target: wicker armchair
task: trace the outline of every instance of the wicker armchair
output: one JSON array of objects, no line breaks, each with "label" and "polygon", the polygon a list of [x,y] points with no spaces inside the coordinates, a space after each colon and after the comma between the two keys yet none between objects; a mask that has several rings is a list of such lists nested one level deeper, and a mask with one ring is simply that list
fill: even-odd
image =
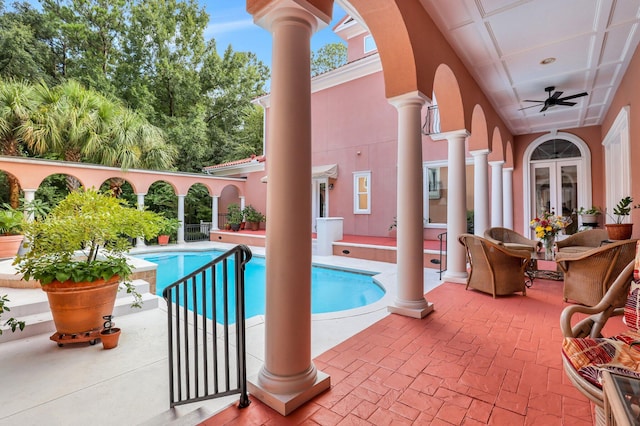
[{"label": "wicker armchair", "polygon": [[579,253],[569,253],[559,252],[556,256],[556,262],[564,274],[564,287],[563,296],[565,301],[571,300],[587,306],[594,306],[600,301],[618,275],[630,261],[634,259],[635,253],[636,240],[624,240],[609,244]]},{"label": "wicker armchair", "polygon": [[459,238],[459,242],[465,246],[470,268],[466,289],[471,288],[491,294],[494,298],[498,295],[506,295],[520,291],[526,296],[525,275],[525,270],[531,259],[531,252],[526,249],[509,249],[501,245],[496,244],[486,239],[470,234],[462,234]]},{"label": "wicker armchair", "polygon": [[568,237],[562,240],[556,240],[556,245],[558,249],[558,252],[565,253],[580,253],[600,246],[604,240],[608,240],[608,232],[604,229],[592,229],[579,232]]},{"label": "wicker armchair", "polygon": [[[562,312],[560,319],[560,326],[564,337],[562,353],[564,371],[574,386],[596,405],[596,424],[604,424],[603,401],[603,392],[600,384],[596,378],[602,373],[593,372],[602,368],[607,369],[605,365],[609,360],[610,368],[617,369],[616,363],[622,360],[631,364],[630,369],[635,370],[635,366],[640,360],[640,351],[632,350],[623,343],[630,339],[634,340],[638,337],[631,331],[625,332],[610,339],[603,336],[602,331],[610,317],[623,315],[629,292],[631,282],[634,272],[635,260],[628,263],[596,306],[590,307],[575,305],[566,307]],[[590,359],[596,367],[585,365],[576,370],[576,363],[580,364],[586,359]],[[604,343],[604,339],[611,344],[607,352],[599,349]],[[621,358],[612,350],[614,346],[621,349],[624,354]],[[575,314],[579,321],[572,327],[572,320]],[[598,361],[598,357],[610,357],[611,360],[603,359]],[[588,353],[594,354],[592,358]]]},{"label": "wicker armchair", "polygon": [[507,248],[512,249],[525,249],[533,252],[537,251],[542,247],[540,242],[532,240],[508,228],[497,227],[493,227],[486,230],[484,234],[484,238],[494,243],[494,244],[503,245]]}]

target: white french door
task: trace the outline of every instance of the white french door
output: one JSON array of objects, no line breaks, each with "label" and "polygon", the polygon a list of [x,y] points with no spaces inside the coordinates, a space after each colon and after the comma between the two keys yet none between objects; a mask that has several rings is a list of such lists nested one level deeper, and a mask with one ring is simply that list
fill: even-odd
[{"label": "white french door", "polygon": [[328,180],[326,179],[314,179],[312,182],[312,228],[313,232],[317,231],[316,217],[327,217],[328,211]]},{"label": "white french door", "polygon": [[558,215],[569,216],[585,202],[579,198],[582,191],[578,187],[584,180],[581,159],[577,159],[531,162],[532,191],[531,196],[531,218],[536,217],[544,212],[553,212]]}]

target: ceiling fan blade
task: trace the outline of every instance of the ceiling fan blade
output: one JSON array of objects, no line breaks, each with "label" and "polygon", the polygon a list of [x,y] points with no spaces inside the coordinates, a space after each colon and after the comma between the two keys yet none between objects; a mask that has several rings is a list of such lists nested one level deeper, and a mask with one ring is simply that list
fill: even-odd
[{"label": "ceiling fan blade", "polygon": [[568,106],[572,106],[576,105],[576,102],[568,102],[561,100],[560,100],[555,103],[557,105]]},{"label": "ceiling fan blade", "polygon": [[589,95],[588,94],[587,92],[583,92],[578,94],[568,96],[558,99],[558,101],[564,101],[581,97]]},{"label": "ceiling fan blade", "polygon": [[542,112],[546,111],[549,107],[550,106],[549,104],[545,104],[543,108],[539,111]]},{"label": "ceiling fan blade", "polygon": [[534,105],[526,107],[524,107],[517,110],[519,111],[524,110],[526,109],[539,107],[541,103],[538,105]]},{"label": "ceiling fan blade", "polygon": [[534,102],[542,104],[546,101],[534,100],[523,100],[523,102]]},{"label": "ceiling fan blade", "polygon": [[553,99],[557,100],[563,93],[562,91],[556,91],[556,92],[548,98]]}]

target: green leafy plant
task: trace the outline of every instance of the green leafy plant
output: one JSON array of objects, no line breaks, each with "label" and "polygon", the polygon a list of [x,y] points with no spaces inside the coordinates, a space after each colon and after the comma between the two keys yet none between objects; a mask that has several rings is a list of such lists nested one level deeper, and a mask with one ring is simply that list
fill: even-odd
[{"label": "green leafy plant", "polygon": [[620,200],[614,208],[613,211],[614,216],[608,215],[609,217],[613,219],[616,224],[621,224],[627,216],[629,216],[632,209],[640,207],[640,205],[633,206],[632,203],[633,199],[629,195]]},{"label": "green leafy plant", "polygon": [[171,235],[175,233],[179,228],[181,224],[180,220],[176,218],[168,218],[164,217],[162,221],[161,226],[159,231],[159,235]]},{"label": "green leafy plant", "polygon": [[244,221],[244,215],[238,204],[232,203],[227,206],[228,211],[227,215],[228,223],[232,225],[237,225]]},{"label": "green leafy plant", "polygon": [[[18,328],[21,332],[25,327],[25,321],[19,321],[12,317],[7,320],[4,324],[10,327],[12,332],[15,332]],[[0,298],[0,317],[3,313],[11,311],[10,309],[6,304],[9,300],[7,295],[2,295]],[[0,329],[0,336],[4,332]]]},{"label": "green leafy plant", "polygon": [[597,215],[601,214],[601,211],[599,207],[593,206],[591,208],[587,209],[581,206],[577,212],[577,214],[582,215]]},{"label": "green leafy plant", "polygon": [[264,214],[263,214],[252,206],[253,205],[247,205],[242,211],[244,217],[247,222],[264,222],[266,218]]},{"label": "green leafy plant", "polygon": [[22,232],[23,220],[23,213],[18,209],[14,209],[9,204],[3,203],[0,212],[0,235],[17,235]]},{"label": "green leafy plant", "polygon": [[124,254],[131,248],[131,239],[142,236],[148,239],[157,236],[165,219],[156,213],[127,206],[126,201],[92,189],[72,192],[42,220],[37,220],[24,225],[25,238],[28,243],[27,253],[16,257],[14,263],[25,280],[36,278],[43,286],[55,281],[91,282],[100,279],[107,280],[116,275],[121,278],[129,293],[134,295],[134,306],[140,306],[141,296],[135,290],[129,279],[133,270]]}]

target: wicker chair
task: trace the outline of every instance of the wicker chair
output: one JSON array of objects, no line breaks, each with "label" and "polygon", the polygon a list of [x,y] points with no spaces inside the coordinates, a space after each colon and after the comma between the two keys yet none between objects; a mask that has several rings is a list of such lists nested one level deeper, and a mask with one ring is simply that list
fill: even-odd
[{"label": "wicker chair", "polygon": [[604,229],[592,229],[579,232],[562,240],[556,240],[556,245],[559,253],[579,253],[601,246],[602,242],[608,240],[608,232]]},{"label": "wicker chair", "polygon": [[635,253],[636,240],[624,240],[609,244],[579,253],[557,253],[556,262],[564,274],[564,287],[563,296],[565,301],[571,300],[587,306],[594,306],[600,301],[618,275],[630,261],[634,259]]},{"label": "wicker chair", "polygon": [[505,246],[510,249],[525,249],[533,252],[537,251],[542,247],[540,242],[529,239],[511,229],[499,227],[493,227],[486,230],[484,234],[484,238],[496,244]]},{"label": "wicker chair", "polygon": [[[601,387],[593,383],[595,375],[588,375],[592,381],[586,379],[585,370],[581,375],[574,365],[573,365],[580,356],[586,356],[584,350],[589,347],[601,346],[598,341],[589,341],[589,339],[596,339],[603,338],[602,331],[610,317],[623,315],[634,271],[635,261],[631,260],[617,277],[602,299],[596,306],[590,307],[575,305],[566,307],[562,312],[560,319],[560,326],[564,337],[563,346],[563,367],[566,374],[576,388],[596,405],[596,424],[605,424],[603,408],[603,392]],[[635,369],[635,363],[640,362],[640,351],[633,352],[629,350],[630,357],[623,357],[632,363],[631,369]],[[625,332],[621,335],[615,336],[615,341],[622,341],[626,339],[634,339],[633,332]],[[578,322],[572,326],[572,320],[574,315],[578,318]],[[606,356],[611,353],[600,349],[599,353]],[[601,365],[598,360],[593,359],[594,365]],[[621,337],[629,333],[629,337]],[[585,318],[585,314],[590,316]]]},{"label": "wicker chair", "polygon": [[525,270],[531,259],[531,252],[527,249],[509,249],[504,246],[496,244],[484,238],[469,234],[462,234],[459,238],[459,242],[465,246],[470,268],[466,289],[471,288],[491,294],[494,298],[499,295],[506,295],[520,291],[526,296],[525,275]]}]

